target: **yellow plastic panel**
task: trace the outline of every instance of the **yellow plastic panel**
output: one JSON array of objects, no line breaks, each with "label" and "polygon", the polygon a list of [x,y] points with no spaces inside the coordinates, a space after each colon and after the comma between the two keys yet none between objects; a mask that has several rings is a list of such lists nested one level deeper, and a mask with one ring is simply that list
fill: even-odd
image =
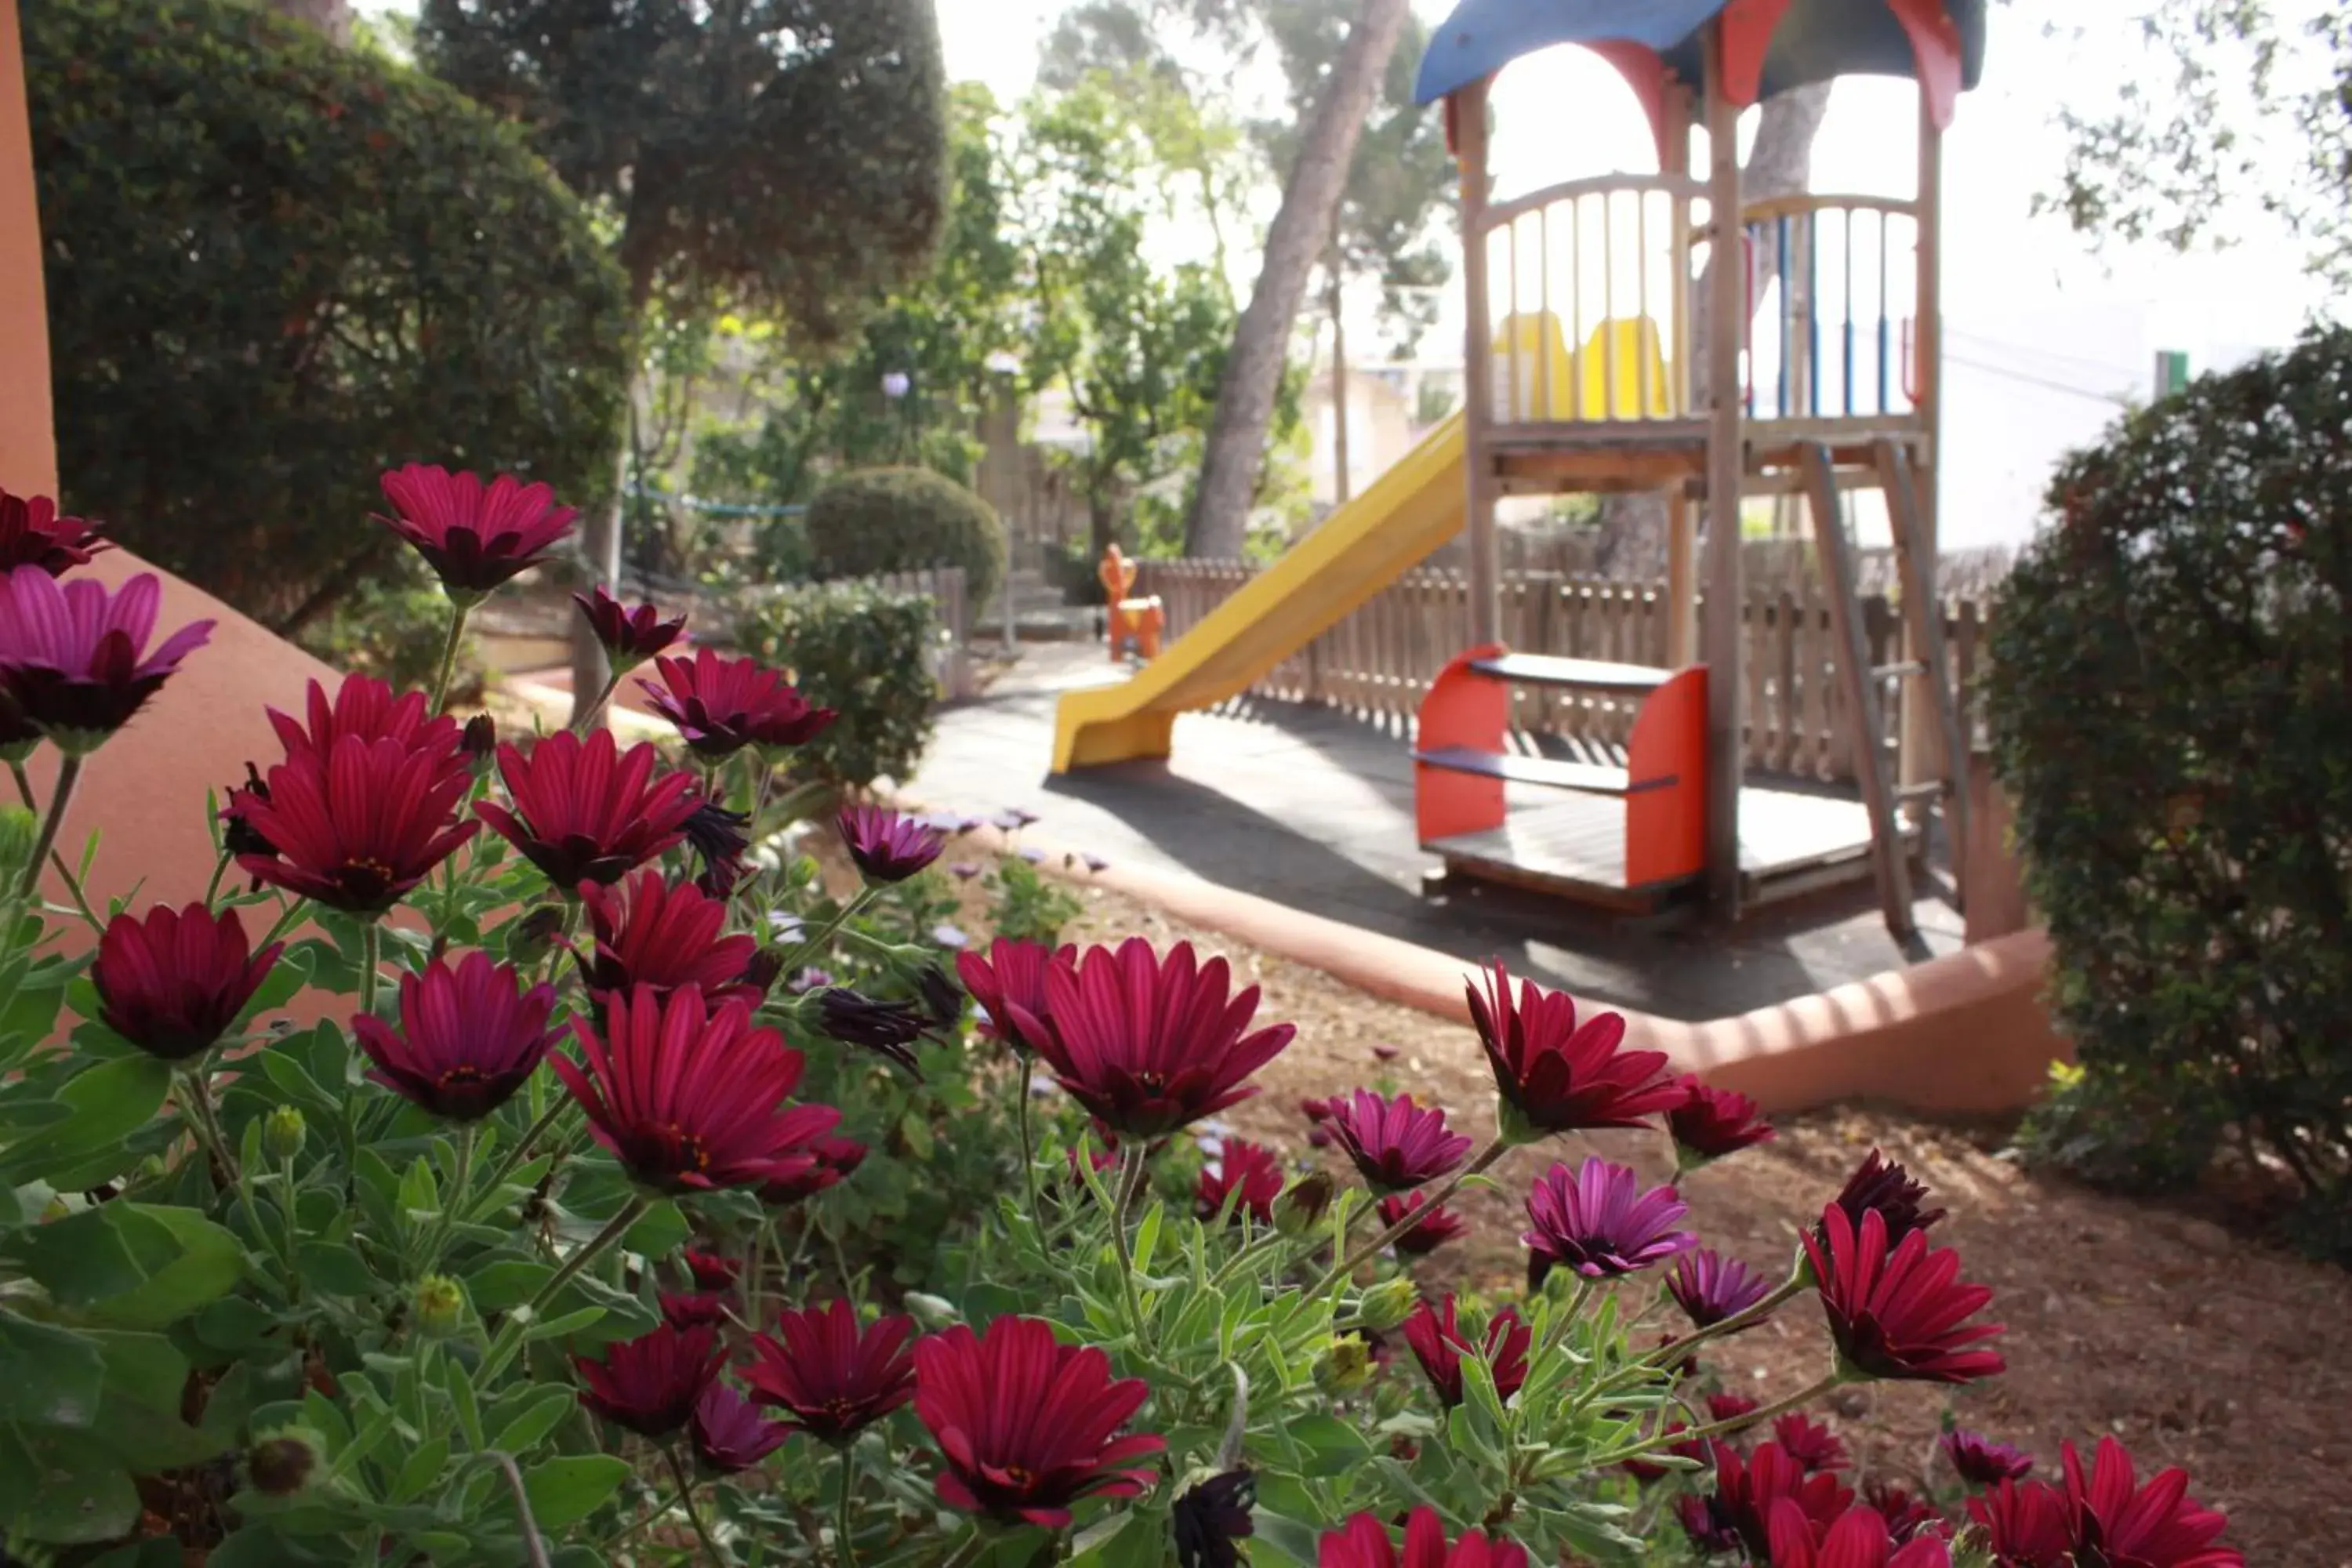
[{"label": "yellow plastic panel", "polygon": [[1066,694],[1058,705],[1053,772],[1125,760],[1169,755],[1174,715],[1213,706],[1244,690],[1451,539],[1462,526],[1465,501],[1465,447],[1461,415],[1448,418],[1354,500],[1334,511],[1323,523],[1124,683]]}]

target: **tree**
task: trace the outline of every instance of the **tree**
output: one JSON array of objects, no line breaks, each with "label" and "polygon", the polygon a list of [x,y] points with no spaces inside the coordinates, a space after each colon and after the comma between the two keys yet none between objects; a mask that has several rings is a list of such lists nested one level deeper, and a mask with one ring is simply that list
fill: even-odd
[{"label": "tree", "polygon": [[[1375,117],[1361,134],[1334,223],[1331,243],[1323,260],[1323,305],[1331,328],[1333,404],[1343,412],[1348,405],[1345,308],[1351,279],[1376,279],[1381,289],[1381,318],[1398,352],[1407,353],[1437,315],[1432,294],[1451,274],[1449,237],[1433,234],[1433,221],[1449,207],[1456,181],[1454,160],[1446,146],[1442,120],[1414,101],[1414,76],[1426,43],[1426,28],[1409,16],[1403,39],[1391,58]],[[1268,163],[1278,172],[1291,168],[1300,150],[1301,129],[1346,42],[1355,0],[1264,0],[1265,25],[1284,68],[1291,114],[1256,128]],[[1344,502],[1349,492],[1346,420],[1335,416],[1337,497]]]},{"label": "tree", "polygon": [[1358,142],[1409,18],[1407,0],[1363,0],[1362,11],[1329,72],[1290,170],[1280,208],[1269,228],[1259,275],[1224,365],[1187,532],[1187,553],[1206,556],[1238,556],[1244,540],[1251,500],[1257,488],[1287,355],[1288,339],[1314,266],[1328,246]]},{"label": "tree", "polygon": [[[680,5],[675,0],[425,0],[416,38],[420,58],[447,80],[530,128],[539,149],[572,189],[607,207],[617,226],[616,253],[640,313],[658,292],[688,311],[723,301],[772,314],[800,343],[839,343],[887,290],[917,275],[933,250],[946,210],[944,84],[933,0],[740,0],[726,5]],[[618,508],[592,512],[582,540],[593,571],[609,583],[619,575]],[[574,691],[601,689],[601,650],[575,626]]]},{"label": "tree", "polygon": [[2315,0],[2278,7],[2254,0],[2143,0],[2129,32],[2170,76],[2151,85],[2134,71],[2107,104],[2088,108],[2061,105],[2056,119],[2071,138],[2060,189],[2036,205],[2063,211],[2078,232],[2132,242],[2153,240],[2177,249],[2230,242],[2251,215],[2283,220],[2306,243],[2312,270],[2340,289],[2352,282],[2352,10]]},{"label": "tree", "polygon": [[1149,245],[1150,217],[1160,205],[1150,137],[1129,111],[1132,79],[1097,71],[1068,92],[1039,96],[1027,109],[1018,184],[1029,203],[1024,227],[1038,321],[1029,370],[1034,384],[1060,384],[1089,436],[1088,450],[1075,460],[1089,507],[1091,544],[1097,553],[1115,540],[1122,514],[1139,494],[1186,468],[1207,423],[1233,331],[1232,303],[1212,268],[1195,263],[1170,267],[1154,263]]},{"label": "tree", "polygon": [[348,0],[268,0],[269,6],[281,14],[316,27],[332,42],[340,46],[349,45],[352,36],[352,18]]},{"label": "tree", "polygon": [[[912,462],[969,485],[977,453],[972,435],[984,408],[1001,395],[1033,324],[1025,255],[1012,211],[1013,180],[998,104],[982,86],[962,83],[950,92],[950,200],[942,240],[932,267],[883,300],[846,350],[808,353],[771,322],[730,315],[717,323],[720,353],[741,362],[751,416],[704,428],[694,445],[692,489],[699,495],[772,505],[805,502],[828,470]],[[897,375],[907,378],[900,397],[886,395]]]}]

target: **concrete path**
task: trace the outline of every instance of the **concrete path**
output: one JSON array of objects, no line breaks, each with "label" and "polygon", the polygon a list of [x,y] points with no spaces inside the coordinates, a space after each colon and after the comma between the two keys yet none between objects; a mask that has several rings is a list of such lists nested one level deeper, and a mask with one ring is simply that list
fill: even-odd
[{"label": "concrete path", "polygon": [[[1419,891],[1425,858],[1413,840],[1411,760],[1404,731],[1328,708],[1249,700],[1179,720],[1170,763],[1121,764],[1055,778],[1048,774],[1055,706],[1061,692],[1122,678],[1095,644],[1029,647],[1018,666],[982,700],[948,710],[909,795],[935,807],[984,816],[1014,806],[1037,814],[1039,835],[1055,844],[1114,860],[1174,869],[1475,962],[1490,958],[1579,995],[1686,1021],[1727,1016],[1902,966],[1906,961],[1881,923],[1868,884],[1766,910],[1732,930],[1637,928],[1556,901],[1495,888],[1430,900]],[[1961,947],[1960,917],[1941,903],[1922,902],[1917,915],[1931,952]]]}]

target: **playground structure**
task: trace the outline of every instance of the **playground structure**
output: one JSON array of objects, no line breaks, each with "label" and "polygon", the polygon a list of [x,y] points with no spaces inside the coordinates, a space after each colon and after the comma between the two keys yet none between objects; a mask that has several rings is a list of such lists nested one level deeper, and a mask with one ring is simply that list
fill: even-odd
[{"label": "playground structure", "polygon": [[[1454,535],[1467,531],[1471,647],[1433,685],[1421,711],[1417,760],[1422,843],[1454,873],[1513,881],[1611,908],[1642,910],[1694,887],[1719,911],[1874,874],[1890,929],[1911,930],[1909,863],[1938,804],[1952,842],[1962,843],[1959,735],[1933,606],[1940,356],[1937,303],[1942,135],[1983,61],[1984,0],[1463,0],[1421,62],[1420,99],[1442,103],[1460,173],[1468,369],[1464,411],[1124,686],[1066,696],[1059,718],[1055,769],[1168,754],[1176,714],[1226,700]],[[1790,495],[1807,501],[1839,631],[1841,682],[1864,759],[1860,804],[1748,786],[1742,775],[1741,500]],[[1504,497],[1569,491],[1663,494],[1668,516],[1668,654],[1659,670],[1515,654],[1500,645],[1496,504]],[[1775,92],[1854,73],[1907,77],[1919,84],[1917,180],[1911,197],[1808,194],[1743,203],[1737,117]],[[1657,169],[1569,180],[1501,203],[1490,199],[1488,91],[1496,74],[1525,55],[1559,44],[1583,45],[1623,76],[1650,120]],[[1512,688],[1562,689],[1640,710],[1622,766],[1566,762],[1514,748]],[[1846,498],[1859,489],[1883,492],[1904,584],[1906,658],[1874,668],[1862,651]],[[1893,682],[1905,689],[1898,755],[1885,754],[1882,700]],[[1531,810],[1507,797],[1507,785],[1553,797]]]}]

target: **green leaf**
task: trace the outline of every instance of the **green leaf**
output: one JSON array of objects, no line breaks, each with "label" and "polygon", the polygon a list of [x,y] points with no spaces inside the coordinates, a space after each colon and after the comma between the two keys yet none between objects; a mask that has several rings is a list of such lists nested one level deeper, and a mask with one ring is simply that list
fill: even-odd
[{"label": "green leaf", "polygon": [[500,1430],[489,1447],[511,1454],[526,1453],[546,1438],[577,1406],[577,1395],[570,1389],[549,1389]]},{"label": "green leaf", "polygon": [[92,1338],[0,1310],[0,1363],[10,1370],[0,1381],[0,1421],[38,1427],[85,1427],[94,1421],[102,1394],[106,1368],[99,1347]]},{"label": "green leaf", "polygon": [[368,1297],[377,1292],[382,1284],[355,1249],[340,1243],[307,1240],[299,1243],[295,1261],[296,1270],[306,1287],[322,1294],[351,1297]]},{"label": "green leaf", "polygon": [[1372,1458],[1369,1443],[1353,1426],[1328,1414],[1309,1413],[1292,1417],[1286,1424],[1287,1435],[1306,1452],[1305,1474],[1318,1477],[1334,1477],[1345,1474]]},{"label": "green leaf", "polygon": [[583,1520],[608,1501],[632,1472],[626,1462],[611,1455],[587,1455],[553,1458],[530,1468],[524,1475],[524,1489],[534,1520],[542,1533],[552,1532]]},{"label": "green leaf", "polygon": [[18,1428],[16,1435],[29,1456],[31,1472],[39,1479],[29,1505],[12,1522],[32,1541],[62,1545],[102,1542],[126,1534],[137,1521],[141,1504],[130,1476],[105,1447],[86,1434]]},{"label": "green leaf", "polygon": [[1316,1568],[1319,1554],[1319,1531],[1314,1527],[1260,1507],[1254,1513],[1254,1542],[1261,1543],[1280,1556],[1305,1568]]},{"label": "green leaf", "polygon": [[509,1258],[488,1264],[467,1275],[463,1283],[477,1311],[486,1314],[507,1310],[530,1300],[554,1272],[552,1266],[534,1261]]},{"label": "green leaf", "polygon": [[193,1210],[117,1201],[37,1230],[25,1247],[26,1271],[46,1284],[61,1304],[79,1308],[91,1321],[123,1328],[164,1328],[232,1291],[245,1273],[245,1254],[235,1235]]},{"label": "green leaf", "polygon": [[281,1008],[310,981],[312,954],[305,947],[297,946],[283,952],[241,1013],[238,1022],[241,1026],[263,1014]]},{"label": "green leaf", "polygon": [[423,1496],[440,1477],[448,1461],[451,1447],[448,1436],[445,1433],[427,1438],[412,1450],[403,1463],[388,1494],[389,1500],[396,1504],[409,1503]]},{"label": "green leaf", "polygon": [[[171,1070],[167,1064],[142,1054],[106,1062],[75,1075],[55,1097],[71,1109],[71,1118],[19,1142],[0,1159],[0,1183],[14,1186],[67,1170],[101,1151],[122,1143],[156,1116],[171,1087]],[[133,1157],[127,1149],[121,1151],[121,1166],[129,1164]]]}]

